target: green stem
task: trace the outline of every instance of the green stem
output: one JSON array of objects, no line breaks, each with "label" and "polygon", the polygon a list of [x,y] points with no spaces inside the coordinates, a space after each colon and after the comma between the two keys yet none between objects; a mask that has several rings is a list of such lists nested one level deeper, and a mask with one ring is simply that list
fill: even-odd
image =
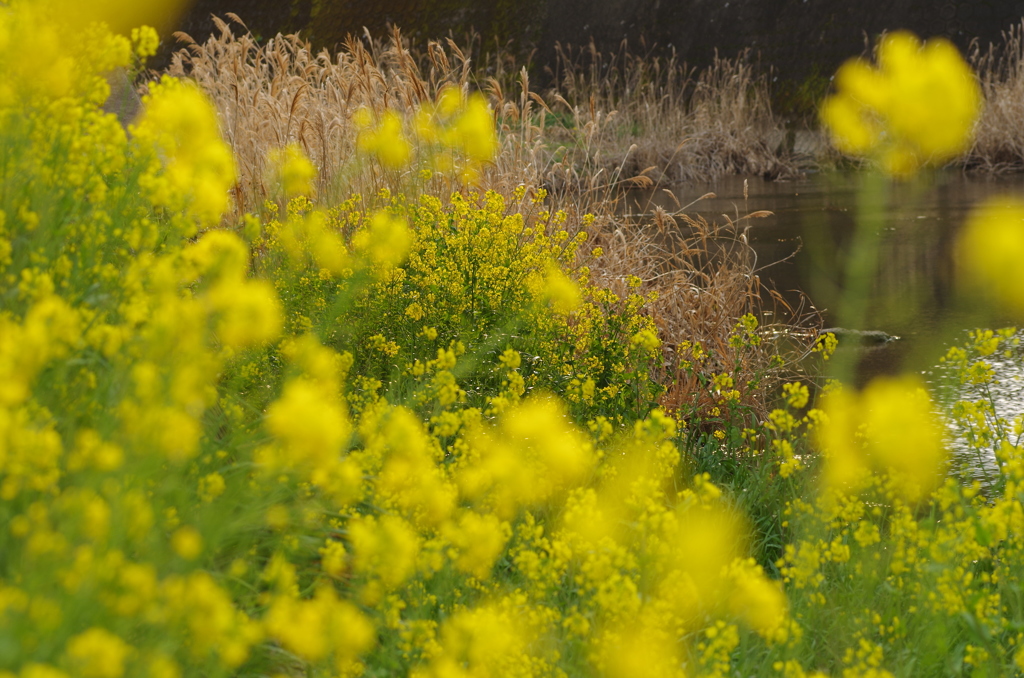
[{"label": "green stem", "polygon": [[[839,326],[856,330],[865,329],[870,293],[877,271],[879,246],[885,224],[886,210],[890,194],[889,177],[873,171],[860,176],[857,194],[857,208],[854,232],[849,251],[837,316]],[[834,357],[834,377],[844,383],[849,384],[853,380],[857,357],[856,352],[842,349]]]}]

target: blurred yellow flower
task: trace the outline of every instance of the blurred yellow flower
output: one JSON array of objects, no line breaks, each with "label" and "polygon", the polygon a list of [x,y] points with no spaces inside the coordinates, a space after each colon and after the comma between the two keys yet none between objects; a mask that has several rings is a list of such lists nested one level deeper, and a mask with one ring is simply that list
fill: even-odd
[{"label": "blurred yellow flower", "polygon": [[557,313],[566,314],[571,313],[579,308],[582,303],[582,295],[578,285],[570,278],[555,264],[551,263],[547,266],[546,274],[541,282],[540,297],[550,303],[553,310]]},{"label": "blurred yellow flower", "polygon": [[312,182],[317,177],[317,171],[315,167],[297,144],[292,143],[283,148],[272,150],[267,157],[274,175],[286,197],[290,198],[300,195],[307,196],[311,195],[313,188]]},{"label": "blurred yellow flower", "polygon": [[204,226],[215,225],[230,205],[228,191],[236,181],[236,168],[232,151],[220,136],[217,111],[195,84],[165,76],[158,82],[150,85],[150,93],[142,99],[144,109],[137,124],[130,128],[135,140],[160,160],[139,181],[155,203],[173,210],[186,209]]},{"label": "blurred yellow flower", "polygon": [[843,389],[827,394],[823,408],[828,420],[819,428],[818,441],[827,457],[825,480],[827,485],[857,491],[872,471],[889,472],[902,496],[912,501],[922,498],[938,486],[946,455],[941,425],[936,418],[932,401],[919,378],[912,376],[897,378],[880,378],[873,381],[858,395]]},{"label": "blurred yellow flower", "polygon": [[76,667],[76,673],[83,678],[120,678],[124,673],[124,665],[133,648],[118,636],[100,627],[92,627],[68,640],[67,653],[70,662]]},{"label": "blurred yellow flower", "polygon": [[593,639],[593,653],[595,662],[600,669],[600,675],[606,678],[632,678],[636,676],[646,676],[652,678],[681,678],[686,675],[678,643],[659,630],[640,626],[633,626],[621,629],[608,630]]},{"label": "blurred yellow flower", "polygon": [[194,560],[201,554],[203,547],[203,542],[202,537],[198,530],[190,526],[182,526],[175,531],[171,537],[171,546],[177,555],[186,560]]},{"label": "blurred yellow flower", "polygon": [[477,92],[469,98],[463,110],[456,120],[451,130],[451,145],[463,151],[470,161],[478,163],[490,161],[497,151],[498,143],[493,117],[485,98]]},{"label": "blurred yellow flower", "polygon": [[386,269],[395,267],[404,260],[413,242],[413,235],[405,218],[382,210],[375,213],[370,220],[368,228],[358,231],[353,240],[355,247],[365,253],[371,262]]},{"label": "blurred yellow flower", "polygon": [[820,115],[838,149],[846,154],[870,157],[878,161],[885,172],[898,176],[907,176],[925,164],[941,164],[959,155],[970,144],[974,122],[979,113],[982,101],[980,88],[969,67],[952,44],[942,39],[933,39],[922,45],[914,35],[900,31],[883,36],[877,50],[877,68],[860,58],[848,60],[837,72],[835,78],[837,93],[827,98],[821,108]]},{"label": "blurred yellow flower", "polygon": [[464,510],[457,520],[447,523],[443,528],[443,533],[457,551],[453,565],[460,571],[470,574],[480,580],[488,579],[496,561],[503,551],[511,533],[509,524],[500,520],[494,514],[481,514],[471,510]]},{"label": "blurred yellow flower", "polygon": [[[357,148],[362,152],[376,157],[385,168],[398,169],[405,167],[410,161],[412,153],[412,146],[404,134],[402,119],[395,111],[387,111],[381,117],[379,124],[374,129],[365,129],[358,134],[357,141]],[[363,121],[364,115],[358,115],[356,121],[357,126]]]},{"label": "blurred yellow flower", "polygon": [[144,24],[155,26],[164,30],[171,29],[190,4],[184,0],[155,0],[144,2],[132,2],[128,0],[91,0],[85,3],[78,0],[53,0],[55,15],[66,25],[79,28],[92,22],[101,22],[107,24],[114,32],[126,34],[132,29]]},{"label": "blurred yellow flower", "polygon": [[283,312],[275,290],[271,284],[263,280],[228,280],[217,285],[208,293],[211,306],[220,313],[216,323],[216,333],[223,345],[236,349],[245,348],[275,340],[280,333],[283,321]]},{"label": "blurred yellow flower", "polygon": [[1024,280],[1020,263],[1024,258],[1024,200],[1012,197],[991,198],[974,210],[966,223],[958,244],[958,252],[966,284],[981,296],[989,298],[1005,309],[1015,313],[1024,313]]},{"label": "blurred yellow flower", "polygon": [[141,26],[132,28],[130,34],[131,40],[135,54],[142,60],[155,55],[159,45],[159,37],[156,30],[150,26]]}]

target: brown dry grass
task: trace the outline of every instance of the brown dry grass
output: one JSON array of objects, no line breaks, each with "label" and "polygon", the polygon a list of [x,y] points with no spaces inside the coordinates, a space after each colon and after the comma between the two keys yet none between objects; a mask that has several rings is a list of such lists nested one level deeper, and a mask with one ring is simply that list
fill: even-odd
[{"label": "brown dry grass", "polygon": [[[321,201],[329,203],[356,193],[373,196],[379,188],[401,184],[403,180],[373,163],[356,162],[356,140],[358,129],[351,118],[362,107],[379,116],[388,109],[409,113],[436,96],[444,86],[468,87],[469,59],[452,43],[447,49],[436,42],[416,58],[403,46],[397,29],[388,44],[351,39],[335,57],[324,51],[314,55],[308,44],[296,35],[277,36],[261,46],[245,29],[237,15],[227,15],[244,30],[237,36],[227,22],[214,18],[221,33],[200,45],[186,35],[176,34],[187,46],[174,55],[168,73],[194,79],[213,100],[220,114],[223,132],[236,153],[240,176],[236,199],[239,212],[255,210],[274,192],[268,184],[267,154],[292,142],[299,144],[318,169],[317,191]],[[422,187],[441,192],[445,187],[439,177],[437,186]]]},{"label": "brown dry grass", "polygon": [[1024,74],[1024,21],[1006,31],[1001,44],[991,44],[984,50],[976,43],[969,58],[979,78],[985,101],[983,112],[976,126],[973,146],[964,158],[965,165],[970,168],[993,173],[1018,172],[1024,170]]},{"label": "brown dry grass", "polygon": [[[602,199],[640,173],[659,181],[707,180],[731,172],[785,177],[796,170],[790,158],[780,150],[786,137],[783,123],[770,110],[767,80],[745,54],[735,59],[720,59],[698,76],[674,59],[644,58],[629,53],[625,44],[618,54],[604,55],[591,48],[584,58],[568,49],[559,51],[558,86],[542,96],[531,87],[527,73],[498,60],[474,71],[469,56],[452,41],[430,42],[424,50],[411,50],[396,29],[387,41],[350,38],[336,55],[311,52],[310,45],[295,35],[276,37],[261,46],[248,34],[238,16],[227,15],[236,27],[217,19],[220,34],[199,45],[186,35],[176,34],[187,46],[173,56],[170,74],[194,78],[217,103],[227,137],[236,151],[241,172],[239,210],[251,210],[269,196],[266,162],[268,150],[298,142],[318,168],[320,196],[328,202],[353,192],[366,194],[398,180],[365,163],[354,162],[356,129],[351,120],[354,112],[363,107],[378,115],[388,108],[408,112],[435,98],[442,87],[481,88],[490,95],[502,133],[502,150],[483,182],[488,188],[525,183]],[[450,177],[418,189],[445,194],[452,189]]]},{"label": "brown dry grass", "polygon": [[771,115],[765,82],[746,59],[720,60],[696,78],[674,61],[645,60],[620,54],[610,61],[592,52],[588,70],[574,64],[563,51],[560,89],[542,97],[531,89],[527,72],[493,64],[488,78],[478,80],[467,55],[453,43],[429,43],[425,50],[412,52],[395,30],[388,41],[350,39],[338,54],[314,53],[298,36],[278,36],[261,46],[246,32],[236,36],[229,23],[218,21],[221,34],[200,45],[181,35],[187,47],[174,56],[169,73],[194,79],[214,100],[241,171],[235,198],[239,212],[258,211],[265,200],[275,198],[267,179],[267,153],[289,143],[298,143],[318,168],[317,201],[328,206],[355,193],[372,197],[382,187],[446,198],[460,185],[453,176],[437,175],[425,182],[412,170],[396,172],[356,158],[354,112],[364,107],[379,117],[387,108],[410,114],[447,86],[483,88],[493,104],[502,147],[476,186],[508,195],[519,185],[548,188],[550,207],[568,212],[570,229],[589,211],[596,216],[588,249],[601,246],[605,255],[588,262],[598,283],[625,295],[625,277],[635,275],[643,279],[643,290],[660,293],[650,310],[661,330],[668,360],[666,406],[701,407],[706,394],[695,377],[680,371],[676,354],[685,341],[699,342],[718,357],[708,369],[730,371],[739,363],[744,383],[756,374],[765,377],[745,395],[745,402],[760,413],[769,405],[768,389],[784,370],[771,362],[778,346],[771,341],[741,358],[726,340],[741,315],[760,311],[763,295],[754,258],[740,223],[721,228],[657,209],[649,229],[621,217],[616,205],[623,188],[652,186],[654,178],[703,179],[727,172],[786,173],[786,160],[771,150],[770,139],[781,135],[780,123]]},{"label": "brown dry grass", "polygon": [[[606,251],[594,269],[597,282],[622,296],[627,293],[627,277],[634,274],[642,279],[641,292],[657,291],[658,297],[650,308],[665,343],[667,373],[662,380],[668,389],[661,402],[665,407],[704,414],[715,405],[715,396],[703,383],[714,373],[732,373],[742,396],[741,403],[755,417],[763,418],[773,404],[773,395],[781,381],[793,377],[798,362],[807,356],[822,320],[817,314],[802,308],[792,308],[781,296],[763,285],[759,277],[760,266],[774,262],[759,262],[747,235],[753,221],[771,213],[756,211],[724,224],[714,224],[688,215],[682,206],[672,213],[656,206],[650,213],[640,216],[644,223],[617,223],[595,232],[595,243]],[[767,318],[787,319],[761,326],[758,333],[763,341],[759,346],[736,347],[728,342],[739,318],[749,313],[763,322]],[[683,361],[693,360],[687,346],[699,343],[710,356],[699,371],[686,371]]]},{"label": "brown dry grass", "polygon": [[595,154],[595,163],[609,169],[622,166],[628,175],[642,171],[660,181],[677,182],[708,180],[726,174],[750,174],[777,177],[791,176],[798,171],[791,156],[784,150],[786,135],[784,122],[772,112],[767,74],[761,72],[747,51],[732,59],[716,57],[711,66],[698,74],[672,56],[665,58],[641,56],[630,52],[625,42],[617,53],[602,54],[593,47],[577,52],[559,47],[556,68],[557,87],[551,98],[560,105],[556,110],[570,113],[573,130],[592,124],[599,129],[587,136],[587,148]]}]

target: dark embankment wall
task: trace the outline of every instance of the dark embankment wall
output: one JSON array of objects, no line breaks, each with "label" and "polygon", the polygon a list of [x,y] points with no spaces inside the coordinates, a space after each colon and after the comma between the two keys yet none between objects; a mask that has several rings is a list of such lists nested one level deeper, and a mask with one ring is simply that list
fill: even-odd
[{"label": "dark embankment wall", "polygon": [[923,37],[945,36],[965,50],[973,37],[985,43],[995,41],[1024,15],[1024,2],[1017,0],[804,0],[649,0],[593,2],[586,0],[549,0],[545,37],[547,41],[579,41],[582,26],[573,26],[575,18],[587,15],[587,7],[595,7],[587,30],[601,43],[610,44],[626,35],[634,42],[642,35],[660,45],[673,45],[684,59],[696,66],[709,62],[716,50],[729,57],[748,46],[760,52],[763,62],[776,68],[784,78],[804,79],[816,70],[830,75],[844,59],[863,50],[865,34],[871,38],[886,30],[907,29]]},{"label": "dark embankment wall", "polygon": [[865,35],[872,37],[885,30],[908,29],[923,37],[946,36],[965,51],[973,37],[985,44],[999,40],[1001,32],[1024,17],[1024,0],[760,0],[379,0],[372,2],[345,0],[196,0],[181,28],[199,40],[214,30],[209,15],[236,12],[257,36],[268,37],[277,32],[300,31],[318,46],[336,46],[349,33],[361,34],[364,26],[379,36],[390,22],[421,38],[442,37],[450,33],[461,39],[471,27],[481,34],[485,45],[493,44],[496,35],[522,55],[535,46],[534,63],[538,73],[553,60],[555,42],[581,44],[593,38],[601,51],[615,50],[624,37],[639,51],[641,39],[661,50],[671,47],[692,66],[703,66],[712,59],[716,47],[723,56],[731,56],[748,47],[760,52],[762,63],[774,66],[781,78],[800,81],[816,74],[830,74],[846,57],[863,51]]}]

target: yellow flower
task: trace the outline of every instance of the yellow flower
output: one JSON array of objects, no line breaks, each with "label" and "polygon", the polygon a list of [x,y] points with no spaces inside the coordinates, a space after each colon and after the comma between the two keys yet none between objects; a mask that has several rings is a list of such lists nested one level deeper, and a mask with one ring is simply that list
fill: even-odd
[{"label": "yellow flower", "polygon": [[223,344],[233,348],[243,348],[272,341],[279,335],[283,321],[281,307],[275,290],[271,284],[262,280],[233,280],[220,283],[210,291],[209,299],[213,308],[220,312],[216,326],[217,334]]},{"label": "yellow flower", "polygon": [[383,166],[393,169],[401,169],[409,163],[412,153],[412,146],[404,134],[401,116],[393,111],[386,111],[376,128],[360,131],[357,141],[357,148],[362,152],[375,156]]},{"label": "yellow flower", "polygon": [[578,285],[554,264],[549,264],[540,291],[541,298],[550,302],[552,308],[556,313],[565,314],[571,313],[579,308],[582,302],[582,295]]},{"label": "yellow flower", "polygon": [[317,170],[298,145],[293,143],[282,149],[276,149],[271,151],[268,158],[270,164],[285,196],[289,198],[299,195],[309,196],[313,190],[312,181],[317,177]]},{"label": "yellow flower", "polygon": [[325,400],[324,393],[313,384],[303,379],[295,379],[286,384],[282,396],[268,407],[266,417],[266,428],[284,444],[288,452],[287,460],[292,464],[300,466],[306,465],[314,467],[327,464],[339,454],[342,445],[350,433],[350,426],[345,411],[338,403]]},{"label": "yellow flower", "polygon": [[799,382],[791,382],[783,385],[783,391],[786,397],[787,405],[796,409],[804,408],[809,400],[809,391],[806,385]]},{"label": "yellow flower", "polygon": [[332,589],[321,586],[311,600],[298,600],[283,596],[276,598],[267,613],[263,623],[270,636],[280,641],[283,646],[305,660],[315,662],[334,652],[336,666],[343,675],[351,662],[373,645],[374,637],[372,625],[360,611],[347,601],[339,600]]},{"label": "yellow flower", "polygon": [[910,175],[924,164],[940,164],[959,155],[970,144],[974,122],[981,107],[981,91],[969,67],[952,44],[943,39],[933,39],[922,45],[914,35],[902,31],[886,35],[877,48],[877,68],[860,58],[849,60],[837,71],[835,78],[837,93],[824,101],[820,114],[838,149],[844,153],[875,158],[887,173],[899,176]]},{"label": "yellow flower", "polygon": [[165,76],[159,82],[150,85],[150,93],[143,98],[144,110],[138,123],[130,129],[136,141],[161,160],[162,171],[151,169],[138,181],[149,193],[153,202],[173,210],[187,208],[202,225],[214,225],[229,207],[228,189],[235,183],[236,169],[232,151],[220,136],[216,110],[203,93],[193,84]]},{"label": "yellow flower", "polygon": [[824,410],[828,418],[819,431],[818,440],[828,458],[824,480],[831,486],[843,486],[856,491],[871,471],[885,471],[891,474],[900,492],[909,500],[917,500],[938,486],[946,456],[941,427],[935,418],[933,405],[919,378],[907,376],[899,378],[880,378],[871,382],[861,394],[853,395],[842,389],[827,395]]},{"label": "yellow flower", "polygon": [[353,555],[352,566],[354,572],[367,575],[376,575],[386,587],[393,588],[399,586],[415,572],[417,560],[421,547],[421,538],[415,529],[407,522],[399,517],[386,515],[378,520],[371,516],[367,516],[354,519],[349,523],[349,537]]},{"label": "yellow flower", "polygon": [[729,605],[733,614],[744,621],[755,631],[770,639],[783,623],[787,614],[788,605],[786,597],[778,583],[767,578],[762,570],[753,559],[738,559],[729,566],[730,587],[728,587]]},{"label": "yellow flower", "polygon": [[346,569],[347,553],[344,546],[340,541],[332,540],[327,540],[324,546],[319,549],[319,553],[321,557],[321,567],[324,572],[330,576],[336,578],[340,578],[344,573]]},{"label": "yellow flower", "polygon": [[483,515],[467,509],[458,519],[444,526],[444,534],[458,550],[458,554],[453,563],[457,569],[482,580],[489,578],[495,562],[502,552],[511,534],[508,523],[500,521],[494,514]]},{"label": "yellow flower", "polygon": [[56,14],[65,23],[72,27],[80,27],[92,22],[102,22],[108,25],[116,32],[127,34],[132,28],[145,24],[164,26],[174,22],[179,15],[190,4],[182,0],[158,0],[140,3],[126,0],[91,0],[87,3],[76,0],[56,0],[53,4]]},{"label": "yellow flower", "polygon": [[135,53],[139,59],[145,59],[156,54],[159,44],[159,37],[157,31],[152,27],[143,25],[138,27],[132,28],[130,34],[133,47]]},{"label": "yellow flower", "polygon": [[479,163],[486,162],[492,159],[497,150],[498,142],[493,117],[486,101],[480,93],[471,96],[461,114],[455,122],[452,132],[453,146],[463,151],[471,161]]},{"label": "yellow flower", "polygon": [[967,284],[1008,310],[1018,313],[1024,313],[1024,277],[1021,273],[1020,263],[1024,257],[1024,202],[1017,198],[1004,197],[990,199],[972,212],[963,231],[958,247],[960,258]]},{"label": "yellow flower", "polygon": [[171,543],[173,549],[177,555],[186,560],[195,560],[200,554],[203,547],[203,542],[202,537],[198,530],[190,526],[184,526],[179,528],[172,534]]},{"label": "yellow flower", "polygon": [[635,676],[648,676],[652,678],[675,678],[684,676],[678,644],[655,629],[640,627],[628,627],[620,629],[607,630],[593,640],[595,659],[601,670],[600,674],[606,678],[631,678]]},{"label": "yellow flower", "polygon": [[118,636],[102,628],[93,627],[73,637],[68,641],[67,652],[69,659],[76,667],[79,675],[85,678],[120,678],[124,673],[124,663],[132,648]]},{"label": "yellow flower", "polygon": [[655,330],[649,328],[638,331],[630,340],[630,344],[638,347],[648,353],[653,355],[661,345],[661,340],[659,339]]},{"label": "yellow flower", "polygon": [[199,482],[199,488],[198,492],[201,500],[208,503],[211,502],[224,493],[226,486],[223,476],[217,472],[213,472],[201,478]]},{"label": "yellow flower", "polygon": [[356,248],[366,253],[372,263],[387,269],[398,265],[404,260],[413,242],[413,235],[405,218],[391,213],[384,209],[375,213],[370,220],[369,227],[358,232],[353,239]]}]

